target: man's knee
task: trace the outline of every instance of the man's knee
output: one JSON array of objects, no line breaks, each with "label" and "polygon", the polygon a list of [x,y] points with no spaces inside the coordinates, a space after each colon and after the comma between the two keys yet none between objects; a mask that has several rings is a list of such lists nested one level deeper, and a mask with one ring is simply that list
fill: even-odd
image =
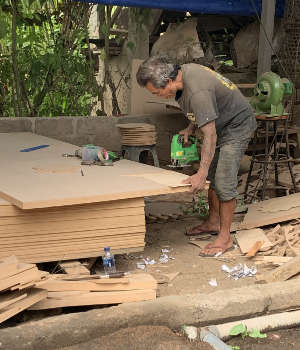
[{"label": "man's knee", "polygon": [[233,179],[230,180],[227,176],[222,174],[221,176],[216,176],[215,180],[214,189],[215,190],[219,200],[222,201],[228,201],[233,199],[237,197],[238,196],[237,187],[237,183],[238,182]]}]

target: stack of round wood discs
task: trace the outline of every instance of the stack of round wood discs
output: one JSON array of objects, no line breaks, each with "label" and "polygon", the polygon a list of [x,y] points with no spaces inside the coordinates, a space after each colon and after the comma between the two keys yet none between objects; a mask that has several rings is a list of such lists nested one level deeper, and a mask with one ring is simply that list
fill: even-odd
[{"label": "stack of round wood discs", "polygon": [[121,142],[123,145],[136,146],[148,145],[152,145],[156,144],[156,133],[155,126],[150,124],[142,123],[128,123],[126,124],[118,124],[117,127],[119,128],[121,135]]}]

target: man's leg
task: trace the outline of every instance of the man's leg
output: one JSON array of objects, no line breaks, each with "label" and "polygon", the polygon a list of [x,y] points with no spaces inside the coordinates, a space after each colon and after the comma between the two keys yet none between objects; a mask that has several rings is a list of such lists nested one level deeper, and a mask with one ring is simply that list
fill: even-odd
[{"label": "man's leg", "polygon": [[230,228],[232,223],[236,202],[236,198],[238,194],[237,187],[238,182],[237,177],[241,159],[248,145],[248,140],[242,141],[224,145],[220,149],[220,154],[215,176],[215,182],[216,194],[219,200],[220,230],[218,235],[215,241],[207,245],[203,251],[201,251],[200,255],[207,256],[212,256],[219,252],[223,253],[224,252],[233,246],[233,242],[230,236]]},{"label": "man's leg", "polygon": [[223,252],[225,251],[233,246],[233,242],[230,235],[230,229],[233,217],[236,204],[236,200],[234,199],[227,201],[220,201],[220,231],[216,239],[213,243],[208,244],[202,252],[205,255],[214,255],[220,251]]},{"label": "man's leg", "polygon": [[199,225],[192,228],[189,232],[190,235],[195,235],[207,232],[207,233],[212,232],[219,232],[220,228],[220,217],[219,213],[220,209],[220,203],[216,193],[214,189],[209,189],[208,192],[209,213],[208,217],[204,222]]}]

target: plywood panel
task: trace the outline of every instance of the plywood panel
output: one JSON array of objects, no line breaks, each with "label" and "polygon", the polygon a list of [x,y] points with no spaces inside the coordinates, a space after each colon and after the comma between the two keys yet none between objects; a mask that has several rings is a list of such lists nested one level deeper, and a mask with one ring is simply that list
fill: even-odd
[{"label": "plywood panel", "polygon": [[48,222],[48,223],[53,222],[57,223],[58,222],[75,221],[77,222],[82,220],[83,224],[83,220],[87,220],[103,218],[111,218],[128,216],[137,215],[144,215],[144,207],[136,207],[138,208],[133,208],[105,210],[76,211],[69,213],[64,213],[64,212],[52,214],[53,213],[44,213],[41,215],[32,213],[31,215],[12,217],[0,217],[0,227],[3,226],[11,225],[10,227],[17,225],[25,225],[29,224],[32,225],[32,223],[36,224]]},{"label": "plywood panel", "polygon": [[[29,251],[28,254],[18,255],[19,259],[25,262],[32,263],[37,263],[62,260],[66,260],[82,258],[98,257],[102,255],[104,247],[97,247],[86,250],[83,248],[79,248],[72,251],[67,251],[54,253],[38,254],[31,255]],[[138,246],[127,244],[124,246],[113,247],[113,254],[125,254],[135,252],[142,252],[144,249],[144,243]],[[6,257],[8,256],[7,252],[2,252],[4,253],[0,253],[0,257]]]},{"label": "plywood panel", "polygon": [[111,239],[116,235],[124,235],[140,233],[141,234],[145,234],[145,226],[133,226],[129,227],[112,229],[96,230],[78,232],[58,233],[53,233],[45,235],[36,235],[36,234],[24,236],[22,233],[17,233],[13,236],[9,236],[7,237],[2,234],[0,236],[0,247],[3,244],[8,244],[25,243],[40,242],[38,243],[53,241],[57,241],[71,239],[85,239],[93,239],[99,237],[107,237]]},{"label": "plywood panel", "polygon": [[[80,160],[76,158],[68,158],[62,157],[62,153],[74,153],[77,147],[60,141],[30,133],[9,133],[0,135],[0,150],[1,160],[6,164],[1,170],[1,177],[0,196],[23,209],[28,209],[79,204],[117,200],[161,194],[187,191],[189,186],[174,188],[157,182],[156,174],[161,173],[161,169],[131,161],[124,160],[114,163],[114,166],[103,167],[97,166],[80,166]],[[48,143],[50,147],[26,153],[20,152],[21,149],[35,146]],[[142,177],[123,176],[138,173],[153,174],[153,179],[149,180]],[[75,167],[78,166],[78,171],[67,173],[59,170],[69,167]],[[174,185],[173,176],[177,176],[175,172],[166,171],[169,175],[171,184]],[[38,172],[34,169],[53,169],[53,172]]]},{"label": "plywood panel", "polygon": [[78,222],[69,222],[71,221],[54,223],[53,222],[47,223],[39,223],[39,225],[35,225],[34,223],[25,225],[8,225],[5,229],[2,225],[0,228],[0,237],[9,236],[15,236],[16,233],[21,233],[24,235],[30,235],[35,232],[40,235],[45,234],[63,232],[67,232],[95,230],[99,229],[99,227],[102,229],[108,229],[120,227],[128,227],[132,226],[143,225],[145,221],[145,217],[142,215],[132,215],[134,216],[111,218],[96,219],[86,220],[82,220]]},{"label": "plywood panel", "polygon": [[76,205],[57,207],[48,208],[23,210],[12,204],[4,199],[0,198],[0,217],[21,216],[33,215],[38,216],[59,214],[63,213],[67,215],[79,212],[90,211],[99,211],[121,209],[133,208],[140,207],[144,207],[144,197],[140,198],[135,198],[104,202],[87,204],[80,205]]}]

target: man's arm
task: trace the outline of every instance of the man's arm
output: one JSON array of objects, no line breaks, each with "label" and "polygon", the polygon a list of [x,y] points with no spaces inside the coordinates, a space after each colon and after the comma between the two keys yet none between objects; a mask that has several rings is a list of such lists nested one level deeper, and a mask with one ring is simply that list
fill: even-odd
[{"label": "man's arm", "polygon": [[213,121],[201,127],[202,134],[203,132],[204,137],[201,150],[201,157],[200,166],[198,172],[194,175],[185,180],[184,183],[190,183],[192,186],[191,191],[194,191],[203,189],[206,183],[206,180],[208,173],[209,168],[211,163],[214,156],[216,146],[217,136],[215,126],[215,122]]},{"label": "man's arm", "polygon": [[204,137],[201,149],[201,157],[200,166],[198,172],[198,174],[205,176],[205,180],[206,179],[211,162],[214,156],[216,146],[217,136],[215,127],[215,123],[216,122],[212,121],[201,128],[201,130],[204,135]]}]

